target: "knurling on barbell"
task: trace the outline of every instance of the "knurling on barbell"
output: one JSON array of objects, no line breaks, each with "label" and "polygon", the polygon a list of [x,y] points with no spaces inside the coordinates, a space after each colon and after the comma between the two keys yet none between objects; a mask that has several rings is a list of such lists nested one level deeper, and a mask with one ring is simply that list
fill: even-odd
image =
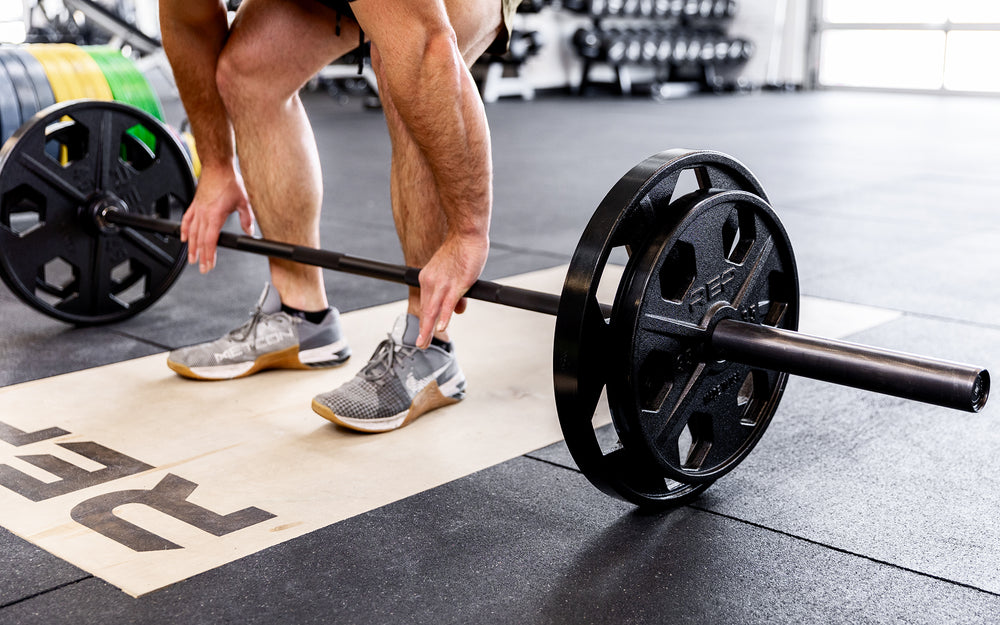
[{"label": "knurling on barbell", "polygon": [[[645,507],[664,508],[688,501],[747,458],[776,412],[789,373],[973,412],[983,409],[989,394],[989,373],[982,368],[798,334],[798,278],[790,243],[759,182],[741,162],[715,151],[667,150],[644,160],[620,179],[599,205],[575,249],[560,296],[479,280],[466,296],[556,316],[553,365],[556,406],[566,444],[585,477],[605,492]],[[0,275],[17,297],[49,316],[80,325],[122,321],[153,304],[174,283],[187,258],[179,237],[179,218],[193,197],[195,185],[187,155],[174,134],[147,113],[117,102],[78,101],[49,109],[20,128],[0,152]],[[220,246],[419,287],[419,269],[224,232]],[[612,305],[597,300],[598,289],[612,255],[621,249],[629,255]],[[605,392],[619,444],[603,446],[593,421]],[[134,138],[137,125],[155,139],[154,148]]]}]

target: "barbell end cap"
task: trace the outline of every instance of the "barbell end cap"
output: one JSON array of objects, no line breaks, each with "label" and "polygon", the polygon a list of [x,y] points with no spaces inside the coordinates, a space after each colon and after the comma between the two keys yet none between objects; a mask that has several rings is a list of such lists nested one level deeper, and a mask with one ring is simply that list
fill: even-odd
[{"label": "barbell end cap", "polygon": [[978,373],[971,388],[970,399],[971,412],[979,413],[985,406],[989,397],[990,385],[990,375],[988,371],[984,369]]}]

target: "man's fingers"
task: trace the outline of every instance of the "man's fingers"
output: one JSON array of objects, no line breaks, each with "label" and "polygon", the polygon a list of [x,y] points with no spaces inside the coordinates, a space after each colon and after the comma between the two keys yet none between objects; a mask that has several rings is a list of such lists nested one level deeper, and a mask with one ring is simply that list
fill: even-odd
[{"label": "man's fingers", "polygon": [[444,306],[441,311],[436,324],[435,330],[440,333],[444,332],[448,327],[453,310],[453,309],[447,306]]},{"label": "man's fingers", "polygon": [[188,256],[188,260],[189,264],[193,264],[198,261],[199,253],[199,225],[197,219],[192,219],[187,230]]},{"label": "man's fingers", "polygon": [[206,273],[214,267],[216,258],[216,250],[215,243],[208,237],[203,237],[200,252],[200,260],[199,269],[201,273]]},{"label": "man's fingers", "polygon": [[250,236],[254,236],[254,218],[252,213],[248,207],[243,207],[239,209],[239,215],[241,226],[244,232]]},{"label": "man's fingers", "polygon": [[218,240],[219,228],[216,227],[209,223],[203,223],[199,233],[199,246],[200,260],[199,269],[202,273],[206,273],[212,269],[215,265],[217,253],[216,249]]},{"label": "man's fingers", "polygon": [[453,313],[458,311],[458,307],[465,301],[461,294],[450,288],[445,295],[442,302],[436,328],[436,332],[443,332],[448,328]]},{"label": "man's fingers", "polygon": [[180,232],[180,239],[182,243],[188,242],[190,225],[193,218],[193,211],[186,211],[182,216]]},{"label": "man's fingers", "polygon": [[419,327],[419,333],[416,343],[418,348],[426,349],[430,344],[434,334],[434,329],[437,322],[438,312],[431,307],[421,304],[421,317]]}]

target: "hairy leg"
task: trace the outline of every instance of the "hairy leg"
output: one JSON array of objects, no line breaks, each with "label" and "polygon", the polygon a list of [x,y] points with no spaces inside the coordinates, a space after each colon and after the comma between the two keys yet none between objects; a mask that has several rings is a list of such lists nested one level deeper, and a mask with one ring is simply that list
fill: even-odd
[{"label": "hairy leg", "polygon": [[[319,247],[319,222],[322,199],[322,182],[319,158],[314,136],[298,94],[303,85],[328,63],[353,49],[358,43],[358,27],[352,19],[340,19],[340,36],[336,35],[336,12],[311,0],[245,0],[233,24],[231,34],[221,55],[217,75],[219,88],[235,130],[238,154],[250,201],[262,233],[265,237],[300,245]],[[271,279],[285,304],[305,310],[320,310],[328,305],[321,268],[271,258]]]},{"label": "hairy leg", "polygon": [[[382,61],[377,48],[373,45],[372,64],[379,81],[383,108],[392,145],[392,154],[390,178],[393,216],[406,264],[420,268],[429,261],[444,239],[447,229],[447,222],[434,176],[426,157],[397,111],[390,91],[383,83]],[[496,38],[501,20],[499,0],[476,0],[472,2],[449,2],[447,8],[466,65],[470,66]],[[410,287],[407,312],[420,317],[420,289]],[[434,333],[442,340],[448,340],[447,331]],[[456,312],[462,312],[465,304],[461,302]]]}]

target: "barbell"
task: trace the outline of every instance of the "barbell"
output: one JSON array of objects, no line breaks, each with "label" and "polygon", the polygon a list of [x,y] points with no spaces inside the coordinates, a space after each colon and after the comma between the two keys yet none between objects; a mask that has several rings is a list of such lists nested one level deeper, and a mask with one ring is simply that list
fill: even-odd
[{"label": "barbell", "polygon": [[[467,291],[467,297],[556,316],[553,355],[555,397],[559,420],[569,450],[584,476],[606,493],[653,509],[673,506],[690,500],[745,459],[770,424],[790,373],[971,412],[982,410],[989,395],[990,373],[979,367],[798,334],[799,292],[796,264],[788,237],[755,175],[736,159],[714,151],[667,150],[640,162],[616,183],[597,208],[574,251],[560,296],[479,280]],[[0,151],[0,276],[18,298],[50,317],[81,325],[118,322],[147,308],[166,292],[186,263],[186,250],[179,240],[179,217],[193,198],[196,184],[185,149],[162,123],[136,108],[117,102],[78,101],[45,109],[21,127]],[[219,246],[419,287],[419,269],[222,231]],[[612,305],[598,301],[597,290],[611,258],[620,249],[629,255]],[[593,420],[605,390],[619,443],[609,450],[601,446]],[[693,191],[677,187],[685,171],[697,182]]]}]

